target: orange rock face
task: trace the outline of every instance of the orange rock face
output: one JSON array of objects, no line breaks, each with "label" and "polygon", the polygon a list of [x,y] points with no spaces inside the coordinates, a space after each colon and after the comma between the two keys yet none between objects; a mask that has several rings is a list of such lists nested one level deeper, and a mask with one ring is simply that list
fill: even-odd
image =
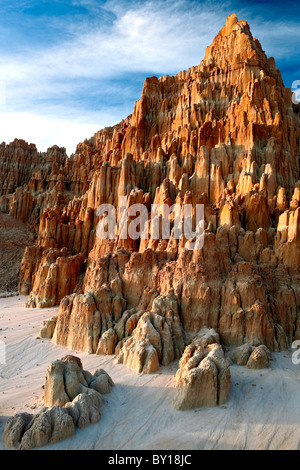
[{"label": "orange rock face", "polygon": [[[60,251],[56,249],[50,249],[44,251],[41,259],[36,260],[34,267],[35,273],[32,277],[32,288],[29,299],[26,306],[29,307],[38,307],[38,308],[55,306],[67,295],[71,293],[77,285],[78,279],[82,271],[82,267],[84,259],[82,255],[77,255],[71,256],[67,249],[65,248]],[[20,285],[20,292],[23,287],[23,278]]]},{"label": "orange rock face", "polygon": [[[49,149],[43,165],[37,165],[17,183],[14,171],[5,164],[8,154],[19,160],[18,151],[3,146],[0,156],[0,170],[12,182],[1,189],[1,206],[17,218],[27,220],[37,235],[36,247],[26,249],[21,268],[19,291],[30,295],[29,306],[61,305],[53,337],[56,343],[90,352],[107,353],[116,352],[120,360],[136,370],[149,372],[181,355],[185,347],[202,327],[215,328],[223,344],[240,345],[247,341],[256,346],[264,344],[273,351],[287,348],[293,339],[300,339],[300,287],[299,278],[300,248],[300,178],[299,165],[300,143],[300,106],[292,104],[291,90],[285,88],[273,58],[267,58],[258,40],[253,38],[248,24],[232,15],[208,48],[200,64],[174,76],[152,77],[145,80],[141,98],[136,103],[132,114],[116,126],[103,129],[77,147],[76,154],[68,159],[60,148]],[[204,204],[204,246],[196,251],[185,250],[185,241],[174,238],[174,213],[171,217],[171,232],[169,238],[123,239],[118,231],[115,238],[101,240],[96,234],[100,218],[97,210],[100,204],[112,204],[119,221],[121,196],[127,196],[127,209],[138,203],[150,209],[152,204],[167,205]],[[134,218],[129,215],[126,221],[128,227]]]}]

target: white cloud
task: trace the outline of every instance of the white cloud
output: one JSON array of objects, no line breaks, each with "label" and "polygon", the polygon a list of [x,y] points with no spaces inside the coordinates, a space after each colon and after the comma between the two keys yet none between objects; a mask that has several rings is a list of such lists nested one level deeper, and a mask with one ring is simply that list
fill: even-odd
[{"label": "white cloud", "polygon": [[51,146],[56,145],[66,148],[68,155],[75,152],[77,144],[83,141],[91,136],[99,130],[107,125],[117,122],[111,119],[107,121],[101,123],[93,121],[85,122],[78,122],[66,119],[61,119],[57,117],[52,118],[25,112],[15,113],[0,113],[0,122],[1,136],[6,135],[5,142],[12,142],[16,136],[16,131],[18,139],[23,139],[31,143],[35,143],[39,151],[45,151]]},{"label": "white cloud", "polygon": [[177,71],[179,67],[188,67],[200,62],[203,57],[205,49],[224,22],[224,12],[206,11],[196,9],[196,14],[187,8],[189,2],[186,0],[174,2],[165,1],[155,2],[150,1],[135,8],[119,11],[115,6],[116,19],[108,30],[100,24],[97,29],[89,29],[87,23],[84,35],[81,27],[78,34],[67,40],[61,45],[52,47],[45,51],[30,52],[24,61],[24,56],[14,58],[1,65],[1,72],[15,82],[21,82],[25,86],[31,83],[45,84],[54,80],[65,78],[104,78],[121,75],[125,72],[152,71],[158,73],[162,70]]},{"label": "white cloud", "polygon": [[[91,100],[84,97],[92,91],[87,87],[100,85],[98,91],[101,103],[101,96],[107,103],[110,93],[113,99],[118,93],[121,100],[128,97],[126,90],[126,77],[137,73],[152,74],[173,73],[200,62],[204,54],[205,47],[216,32],[216,23],[221,25],[221,15],[212,11],[208,13],[197,11],[197,16],[187,9],[188,1],[183,0],[172,2],[168,1],[136,3],[128,2],[123,5],[116,1],[105,4],[111,15],[111,21],[106,20],[90,27],[89,22],[83,23],[76,29],[77,25],[67,24],[67,32],[73,31],[61,44],[37,51],[31,50],[21,56],[4,57],[0,58],[0,76],[6,85],[6,108],[2,110],[2,124],[0,128],[0,140],[8,141],[15,137],[21,137],[35,142],[42,148],[54,141],[63,146],[63,133],[66,147],[74,147],[79,139],[79,128],[89,137],[93,132],[107,124],[103,122],[108,110],[98,108],[96,117]],[[119,115],[115,108],[112,113],[116,118],[116,123],[127,116],[122,113],[125,104],[120,102]],[[98,125],[97,129],[84,123],[96,119]],[[132,109],[135,101],[140,97],[131,90]],[[119,77],[119,90],[109,82]],[[95,7],[95,2],[83,2],[91,8]],[[26,123],[21,122],[25,112]],[[47,119],[48,131],[44,131]],[[81,115],[81,124],[77,121]],[[5,120],[5,110],[8,114]],[[92,120],[90,114],[95,114]],[[77,105],[80,100],[81,108]]]}]

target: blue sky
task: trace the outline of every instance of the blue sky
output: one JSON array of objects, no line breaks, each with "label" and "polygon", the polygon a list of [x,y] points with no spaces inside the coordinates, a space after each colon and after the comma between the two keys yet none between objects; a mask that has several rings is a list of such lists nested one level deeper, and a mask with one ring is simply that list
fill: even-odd
[{"label": "blue sky", "polygon": [[250,25],[253,35],[259,39],[268,56],[274,56],[286,86],[291,87],[293,82],[300,79],[300,2],[285,0],[283,8],[282,2],[261,0],[243,1],[150,0],[109,1],[91,0],[0,0],[0,141],[10,142],[16,137],[36,143],[39,150],[43,151],[55,144],[66,147],[69,155],[75,151],[77,143],[91,136],[98,130],[106,126],[115,124],[132,112],[134,103],[140,96],[144,80],[147,76],[173,74],[200,63],[208,46],[225,22],[227,16],[235,12],[239,19],[245,19]]}]

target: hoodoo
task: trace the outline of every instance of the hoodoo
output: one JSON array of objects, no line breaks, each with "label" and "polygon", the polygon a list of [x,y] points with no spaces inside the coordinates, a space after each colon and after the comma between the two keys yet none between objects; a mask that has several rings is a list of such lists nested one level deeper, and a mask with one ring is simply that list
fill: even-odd
[{"label": "hoodoo", "polygon": [[[135,104],[133,113],[114,127],[105,128],[83,143],[78,144],[75,155],[68,159],[64,149],[54,147],[40,155],[34,146],[15,140],[12,144],[0,146],[0,208],[28,225],[36,234],[36,244],[26,249],[21,266],[19,293],[29,295],[28,307],[60,306],[53,336],[54,343],[91,353],[115,353],[119,360],[138,372],[151,372],[181,356],[203,327],[215,329],[223,345],[238,346],[248,343],[254,347],[265,345],[271,352],[288,348],[294,339],[300,339],[300,289],[299,276],[300,254],[300,177],[299,166],[300,144],[300,105],[293,103],[291,90],[285,87],[274,59],[266,56],[258,39],[253,38],[248,24],[232,14],[207,50],[200,64],[174,76],[152,77],[145,80],[141,97]],[[127,209],[136,203],[145,205],[149,211],[152,204],[166,205],[204,204],[204,246],[198,250],[186,250],[184,239],[175,239],[172,216],[170,238],[124,239],[117,234],[116,238],[102,239],[95,234],[99,222],[98,207],[105,203],[114,206],[118,220],[121,196],[127,196]]]}]

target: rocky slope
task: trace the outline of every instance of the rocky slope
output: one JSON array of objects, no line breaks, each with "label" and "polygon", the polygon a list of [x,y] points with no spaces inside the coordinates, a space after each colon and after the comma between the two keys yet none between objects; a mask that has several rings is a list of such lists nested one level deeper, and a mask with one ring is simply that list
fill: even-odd
[{"label": "rocky slope", "polygon": [[34,237],[25,224],[17,220],[13,217],[7,214],[0,212],[0,293],[0,297],[12,295],[17,293],[20,273],[20,266],[25,248],[33,244],[34,242]]},{"label": "rocky slope", "polygon": [[[132,114],[116,126],[104,129],[77,146],[76,154],[67,159],[63,149],[53,148],[33,160],[31,173],[22,169],[22,158],[13,149],[18,147],[18,142],[3,147],[0,157],[1,180],[11,182],[2,186],[1,208],[20,220],[26,220],[37,233],[37,244],[26,249],[22,262],[19,289],[22,294],[30,294],[29,307],[60,306],[53,342],[93,353],[117,353],[118,359],[138,371],[150,372],[182,355],[184,349],[204,326],[214,328],[224,345],[240,345],[247,342],[255,346],[264,344],[273,351],[287,348],[293,339],[300,339],[300,290],[299,275],[300,253],[300,177],[299,166],[300,144],[300,106],[293,104],[291,91],[285,87],[273,58],[267,58],[258,40],[253,38],[248,24],[232,15],[208,48],[200,65],[172,76],[146,78],[140,101],[136,103]],[[154,204],[205,204],[205,237],[203,249],[195,251],[185,250],[185,240],[176,240],[171,232],[170,239],[122,240],[118,233],[116,239],[102,240],[95,235],[98,222],[97,208],[104,203],[113,204],[118,213],[121,196],[128,196],[127,207],[139,202],[149,208]],[[11,154],[20,163],[7,165]],[[22,177],[16,177],[15,170],[19,165]],[[35,155],[36,150],[21,143],[29,151]]]}]

